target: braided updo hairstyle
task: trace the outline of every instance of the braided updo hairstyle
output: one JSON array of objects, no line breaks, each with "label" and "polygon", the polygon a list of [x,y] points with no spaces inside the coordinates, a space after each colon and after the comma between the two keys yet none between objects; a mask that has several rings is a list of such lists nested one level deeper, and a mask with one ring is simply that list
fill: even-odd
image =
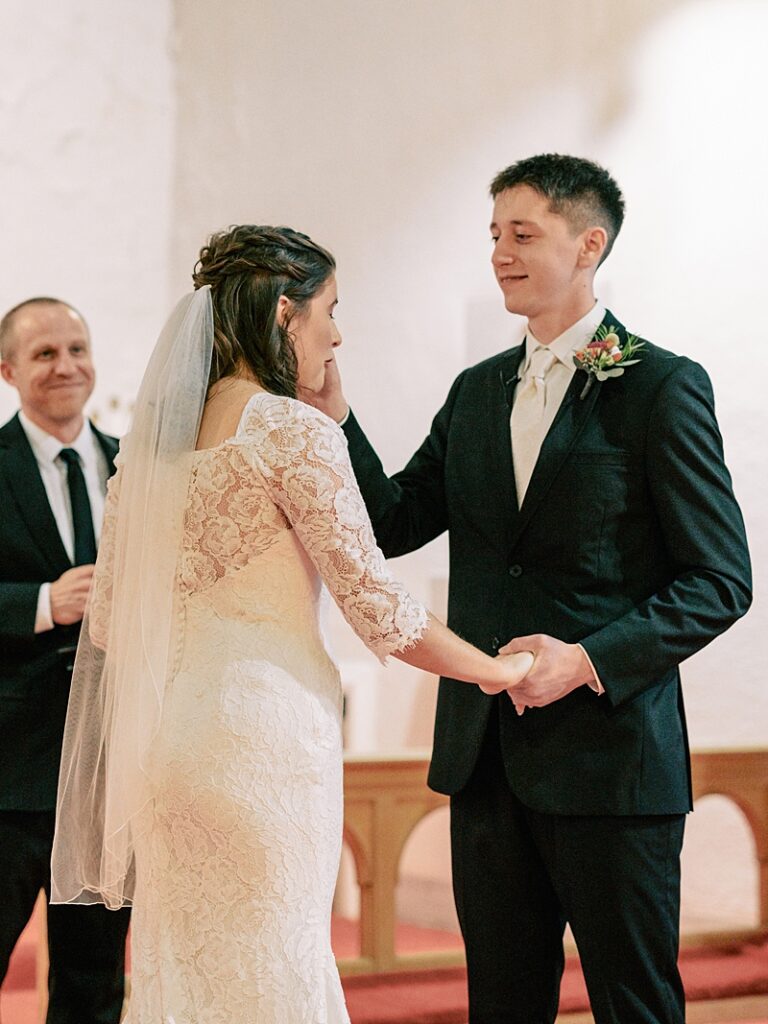
[{"label": "braided updo hairstyle", "polygon": [[[301,313],[335,270],[335,261],[332,255],[305,235],[286,227],[239,225],[212,235],[201,251],[192,277],[196,288],[210,284],[213,309],[214,341],[209,387],[221,379],[247,370],[267,390],[275,394],[296,397],[297,363],[289,320]],[[282,294],[292,302],[288,321],[281,325],[276,317],[278,300]]]}]

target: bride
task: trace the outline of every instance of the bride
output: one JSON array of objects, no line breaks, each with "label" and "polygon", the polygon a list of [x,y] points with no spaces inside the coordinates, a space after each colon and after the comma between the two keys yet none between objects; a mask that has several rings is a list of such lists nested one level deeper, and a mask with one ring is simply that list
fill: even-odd
[{"label": "bride", "polygon": [[341,339],[333,319],[337,299],[334,258],[305,236],[287,228],[239,226],[211,237],[193,273],[196,291],[181,301],[163,332],[148,367],[110,491],[90,605],[78,653],[64,743],[53,860],[53,901],[132,906],[132,993],[126,1021],[134,1024],[344,1024],[348,1019],[330,944],[330,913],[342,837],[341,689],[337,669],[326,650],[319,616],[325,585],[358,636],[382,660],[391,655],[420,669],[471,681],[492,694],[514,686],[531,666],[530,654],[490,658],[448,631],[393,579],[376,544],[338,425],[295,396],[320,389]]}]

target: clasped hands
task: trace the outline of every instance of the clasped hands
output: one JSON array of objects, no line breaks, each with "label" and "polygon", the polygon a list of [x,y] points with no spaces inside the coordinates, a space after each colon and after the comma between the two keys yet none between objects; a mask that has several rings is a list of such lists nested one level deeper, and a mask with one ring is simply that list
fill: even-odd
[{"label": "clasped hands", "polygon": [[515,706],[518,715],[522,715],[526,707],[542,707],[557,701],[582,685],[591,683],[594,679],[594,672],[580,644],[569,644],[543,633],[513,639],[499,649],[498,660],[505,662],[501,675],[507,679],[496,684],[483,684],[479,687],[486,693],[494,694],[506,691]]},{"label": "clasped hands", "polygon": [[[544,634],[537,634],[514,639],[499,649],[497,661],[502,662],[499,683],[483,683],[480,688],[489,695],[506,691],[513,702],[518,714],[522,714],[526,707],[542,707],[562,698],[581,685],[593,683],[595,677],[591,666],[582,648],[577,644],[569,644]],[[344,398],[338,367],[334,358],[328,361],[322,390],[301,394],[302,399],[313,405],[338,422],[344,418],[349,408]]]}]

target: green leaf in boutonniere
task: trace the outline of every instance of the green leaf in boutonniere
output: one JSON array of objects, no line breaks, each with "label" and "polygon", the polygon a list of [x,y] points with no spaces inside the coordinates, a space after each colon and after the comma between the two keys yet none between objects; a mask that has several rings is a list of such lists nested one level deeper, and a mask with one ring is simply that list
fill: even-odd
[{"label": "green leaf in boutonniere", "polygon": [[641,361],[633,357],[645,344],[634,335],[628,334],[622,346],[617,327],[613,326],[600,325],[594,337],[586,346],[575,353],[573,359],[577,368],[586,372],[588,378],[579,398],[584,400],[595,380],[602,381],[610,378],[622,376],[626,368]]}]

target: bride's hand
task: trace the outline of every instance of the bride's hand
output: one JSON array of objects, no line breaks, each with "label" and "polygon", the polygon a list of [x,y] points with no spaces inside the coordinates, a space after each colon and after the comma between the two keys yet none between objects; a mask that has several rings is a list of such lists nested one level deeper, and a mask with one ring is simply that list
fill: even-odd
[{"label": "bride's hand", "polygon": [[505,690],[511,690],[520,683],[530,670],[534,662],[534,656],[529,650],[516,653],[496,656],[496,662],[500,670],[498,682],[478,684],[483,692],[490,694],[496,694]]},{"label": "bride's hand", "polygon": [[497,662],[502,664],[502,680],[498,685],[480,684],[480,688],[485,693],[494,695],[503,691],[507,692],[515,707],[516,712],[520,717],[524,712],[526,704],[516,700],[515,689],[520,684],[532,667],[535,659],[533,653],[528,650],[511,654],[502,654],[497,656]]}]

